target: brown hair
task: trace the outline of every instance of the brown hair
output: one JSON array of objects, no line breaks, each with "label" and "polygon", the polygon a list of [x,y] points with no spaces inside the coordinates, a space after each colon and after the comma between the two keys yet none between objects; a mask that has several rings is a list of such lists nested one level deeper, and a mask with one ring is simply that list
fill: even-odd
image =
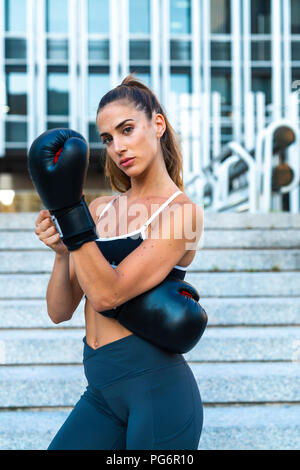
[{"label": "brown hair", "polygon": [[[153,92],[132,74],[129,74],[119,85],[105,94],[102,98],[98,106],[97,113],[106,105],[117,100],[127,100],[131,103],[135,103],[137,109],[144,111],[149,120],[151,120],[153,111],[163,115],[166,125],[166,129],[160,140],[164,159],[167,171],[174,183],[178,186],[180,190],[184,191],[182,160],[182,155],[178,137],[167,118],[165,113]],[[105,176],[110,179],[110,183],[112,188],[120,192],[126,192],[131,186],[130,177],[120,170],[111,158],[107,158],[106,152],[105,171]]]}]

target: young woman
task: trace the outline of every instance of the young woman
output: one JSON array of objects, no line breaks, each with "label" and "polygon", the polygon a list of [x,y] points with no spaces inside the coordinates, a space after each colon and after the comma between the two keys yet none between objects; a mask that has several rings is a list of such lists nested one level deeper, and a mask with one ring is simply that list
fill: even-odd
[{"label": "young woman", "polygon": [[111,186],[121,194],[117,196],[99,197],[91,202],[89,209],[94,220],[99,238],[70,253],[61,240],[48,211],[41,211],[36,222],[36,233],[41,241],[56,252],[55,262],[47,291],[48,314],[55,324],[69,320],[85,293],[85,312],[86,332],[83,357],[84,369],[88,384],[86,390],[50,444],[49,449],[153,449],[197,449],[203,424],[203,409],[199,390],[193,374],[182,354],[172,353],[153,345],[120,325],[116,319],[104,316],[101,312],[114,308],[157,285],[170,274],[183,280],[187,268],[194,258],[203,229],[203,211],[187,197],[183,190],[181,151],[174,132],[161,106],[152,91],[130,74],[121,84],[106,94],[99,103],[96,122],[100,137],[106,148],[106,174],[110,179]]}]

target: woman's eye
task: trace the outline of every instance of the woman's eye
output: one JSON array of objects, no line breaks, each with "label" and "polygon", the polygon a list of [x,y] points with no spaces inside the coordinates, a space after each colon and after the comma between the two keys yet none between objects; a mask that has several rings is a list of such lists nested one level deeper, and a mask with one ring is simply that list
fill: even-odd
[{"label": "woman's eye", "polygon": [[[123,132],[127,131],[126,132],[126,134],[128,130],[128,134],[133,128],[132,126],[129,126],[123,129]],[[110,137],[106,137],[108,138],[104,138],[102,141],[103,144],[108,144],[109,142]]]}]

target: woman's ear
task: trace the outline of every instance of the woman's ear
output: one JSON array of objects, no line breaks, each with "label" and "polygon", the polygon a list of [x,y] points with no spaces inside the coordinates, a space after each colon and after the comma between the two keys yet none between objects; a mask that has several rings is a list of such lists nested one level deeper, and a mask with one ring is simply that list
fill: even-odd
[{"label": "woman's ear", "polygon": [[166,129],[165,119],[164,119],[163,115],[158,113],[158,114],[155,115],[156,132],[157,138],[161,138],[164,133]]}]

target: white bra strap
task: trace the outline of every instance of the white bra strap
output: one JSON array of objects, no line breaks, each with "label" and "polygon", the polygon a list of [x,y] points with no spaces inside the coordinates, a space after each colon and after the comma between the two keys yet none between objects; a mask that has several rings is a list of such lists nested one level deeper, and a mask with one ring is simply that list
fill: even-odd
[{"label": "white bra strap", "polygon": [[162,204],[159,208],[147,221],[143,226],[148,226],[157,215],[172,201],[175,197],[181,193],[183,192],[179,190],[172,195],[171,195],[169,199]]},{"label": "white bra strap", "polygon": [[102,216],[109,208],[113,203],[117,197],[116,197],[112,199],[111,199],[104,208],[100,214],[98,218],[98,222]]}]

